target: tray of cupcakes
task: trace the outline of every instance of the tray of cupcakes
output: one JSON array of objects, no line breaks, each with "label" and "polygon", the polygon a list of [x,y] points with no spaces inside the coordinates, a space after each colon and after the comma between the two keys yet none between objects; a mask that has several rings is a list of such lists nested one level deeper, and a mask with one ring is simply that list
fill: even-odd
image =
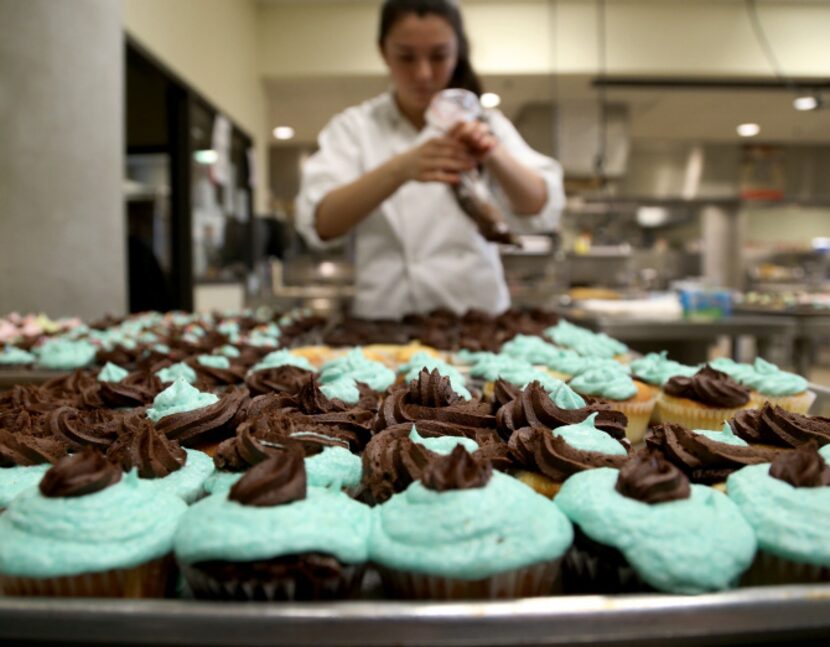
[{"label": "tray of cupcakes", "polygon": [[[158,364],[111,360],[103,369],[80,369],[45,385],[20,385],[0,395],[0,639],[127,644],[500,644],[639,643],[645,640],[709,641],[815,637],[830,628],[830,420],[808,413],[830,401],[830,392],[763,361],[687,367],[659,354],[637,358],[614,340],[559,322],[505,336],[496,351],[471,348],[401,350],[409,338],[374,349],[322,347],[279,348],[252,353],[247,343],[217,337]],[[277,341],[279,327],[258,330]]]}]

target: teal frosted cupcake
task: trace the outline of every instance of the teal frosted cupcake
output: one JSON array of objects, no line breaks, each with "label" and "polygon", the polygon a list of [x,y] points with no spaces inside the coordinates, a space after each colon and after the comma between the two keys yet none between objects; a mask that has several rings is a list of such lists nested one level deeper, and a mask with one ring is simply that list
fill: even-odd
[{"label": "teal frosted cupcake", "polygon": [[175,537],[176,555],[192,591],[198,598],[244,600],[317,600],[349,597],[358,590],[368,555],[367,543],[371,524],[369,508],[340,492],[307,487],[303,458],[301,452],[287,452],[260,463],[245,474],[228,493],[209,496],[191,507],[182,519]]},{"label": "teal frosted cupcake", "polygon": [[29,430],[20,429],[14,432],[0,428],[0,514],[15,497],[23,491],[35,486],[50,467],[66,454],[67,449],[65,444],[56,439],[36,436]]},{"label": "teal frosted cupcake", "polygon": [[31,353],[12,345],[6,345],[0,352],[0,368],[7,369],[31,367],[37,361],[37,357]]},{"label": "teal frosted cupcake", "polygon": [[449,379],[454,392],[466,400],[472,400],[472,395],[466,387],[466,381],[464,376],[458,368],[441,359],[424,352],[418,352],[407,362],[398,366],[398,382],[405,384],[418,379],[422,368],[430,372],[437,370],[439,374]]},{"label": "teal frosted cupcake", "polygon": [[620,469],[601,468],[580,472],[570,477],[560,490],[556,502],[576,527],[574,547],[566,559],[566,588],[568,592],[613,593],[652,590],[674,593],[693,594],[731,588],[751,563],[757,547],[752,529],[726,495],[707,486],[691,485],[681,471],[657,454],[643,452],[634,457]]},{"label": "teal frosted cupcake", "polygon": [[825,459],[830,456],[830,445],[818,453],[815,443],[811,441],[797,449],[780,453],[771,463],[748,466],[730,475],[727,481],[727,492],[756,533],[759,549],[755,562],[744,578],[745,584],[756,585],[830,581],[830,468]]},{"label": "teal frosted cupcake", "polygon": [[37,358],[37,366],[41,368],[66,371],[87,367],[94,362],[97,350],[93,344],[83,340],[75,341],[64,339],[57,338],[48,340],[40,346],[34,349]]},{"label": "teal frosted cupcake", "polygon": [[629,350],[627,346],[603,333],[596,333],[586,328],[580,327],[562,319],[556,325],[545,330],[545,335],[558,345],[571,349],[583,356],[610,359],[616,359],[620,361],[627,361]]},{"label": "teal frosted cupcake", "polygon": [[186,505],[179,497],[162,492],[138,478],[135,471],[123,476],[121,470],[93,449],[85,449],[61,460],[45,474],[38,487],[27,490],[14,499],[0,519],[0,582],[6,595],[77,597],[160,597],[169,591],[173,573],[171,557],[173,534]]},{"label": "teal frosted cupcake", "polygon": [[483,599],[524,597],[550,594],[558,585],[560,561],[572,540],[571,526],[554,503],[509,476],[493,471],[491,465],[476,462],[463,446],[458,446],[450,454],[432,460],[417,481],[376,508],[370,541],[370,557],[380,572],[386,589],[395,596],[422,599]]},{"label": "teal frosted cupcake", "polygon": [[744,378],[743,384],[752,389],[751,397],[753,403],[752,407],[760,409],[766,402],[774,406],[778,406],[790,412],[806,415],[816,397],[815,392],[809,390],[807,380],[796,374],[780,370],[776,365],[756,357],[752,373]]}]

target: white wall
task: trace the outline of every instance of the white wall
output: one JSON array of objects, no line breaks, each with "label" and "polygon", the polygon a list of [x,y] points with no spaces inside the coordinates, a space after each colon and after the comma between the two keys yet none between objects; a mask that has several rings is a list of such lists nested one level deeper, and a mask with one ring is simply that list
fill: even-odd
[{"label": "white wall", "polygon": [[258,7],[254,0],[124,0],[124,25],[127,33],[232,119],[254,139],[256,151],[257,182],[255,201],[256,211],[263,212],[267,205],[267,146],[269,142],[263,86],[260,78],[257,36]]},{"label": "white wall", "polygon": [[3,140],[0,163],[0,311],[44,312],[51,316],[77,315],[90,320],[108,313],[123,314],[126,310],[125,222],[121,189],[123,160],[123,45],[120,3],[107,0],[77,0],[71,3],[48,0],[0,0],[0,131]]}]

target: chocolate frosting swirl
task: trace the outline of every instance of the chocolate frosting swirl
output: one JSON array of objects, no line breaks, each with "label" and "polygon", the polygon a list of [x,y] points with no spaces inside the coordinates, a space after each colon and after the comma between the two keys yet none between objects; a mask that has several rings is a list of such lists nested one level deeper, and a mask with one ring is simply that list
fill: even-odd
[{"label": "chocolate frosting swirl", "polygon": [[137,407],[151,404],[153,400],[166,386],[150,371],[138,370],[129,374],[120,382],[100,382],[100,397],[104,404],[110,407],[116,408]]},{"label": "chocolate frosting swirl", "polygon": [[645,450],[641,450],[627,461],[620,470],[615,489],[624,496],[649,504],[653,504],[684,499],[691,497],[691,488],[688,478],[674,465],[665,459],[661,453]]},{"label": "chocolate frosting swirl", "polygon": [[762,409],[747,409],[739,412],[729,421],[734,433],[749,443],[771,444],[780,447],[797,447],[812,440],[820,447],[830,443],[830,419],[824,417],[803,415],[787,411],[780,407],[765,403]]},{"label": "chocolate frosting swirl", "polygon": [[283,393],[296,394],[301,388],[314,374],[310,371],[293,365],[286,365],[278,367],[256,371],[244,380],[253,396],[271,393]]},{"label": "chocolate frosting swirl", "polygon": [[0,468],[18,466],[28,466],[47,463],[55,463],[62,457],[66,455],[66,445],[58,440],[46,437],[38,437],[25,433],[13,433],[5,429],[0,429]]},{"label": "chocolate frosting swirl", "polygon": [[393,425],[424,420],[434,420],[472,428],[494,428],[496,419],[491,415],[491,405],[481,402],[465,401],[452,390],[449,378],[441,375],[435,369],[431,373],[423,368],[417,380],[413,380],[408,386],[393,389],[384,399],[379,410],[374,426],[375,431],[380,431]]},{"label": "chocolate frosting swirl", "polygon": [[303,454],[298,451],[285,451],[279,455],[273,456],[253,467],[231,488],[228,498],[244,505],[262,507],[267,507],[294,502],[306,498],[307,490],[307,480]]},{"label": "chocolate frosting swirl", "polygon": [[742,446],[719,442],[701,434],[697,434],[681,425],[673,423],[657,424],[650,429],[646,437],[646,444],[650,449],[661,452],[664,457],[680,469],[695,483],[712,484],[724,481],[732,472],[745,466],[769,462],[775,453],[758,447]]},{"label": "chocolate frosting swirl", "polygon": [[164,435],[156,431],[151,421],[139,413],[125,418],[120,422],[118,437],[108,450],[106,455],[108,460],[121,466],[124,472],[136,468],[140,477],[149,479],[162,478],[182,468],[187,460],[187,455],[184,449],[175,441],[168,440]]},{"label": "chocolate frosting swirl", "polygon": [[40,492],[46,497],[53,498],[61,498],[83,496],[97,492],[120,481],[123,473],[120,468],[109,461],[97,450],[87,447],[77,453],[64,457],[45,473],[39,485]]},{"label": "chocolate frosting swirl", "polygon": [[[563,437],[555,435],[548,429],[536,427],[529,433],[524,430],[517,430],[508,444],[512,450],[516,447],[514,455],[523,459],[528,467],[533,467],[556,482],[563,482],[568,476],[581,471],[601,467],[621,467],[629,457],[626,455],[613,455],[577,449],[570,445]],[[532,448],[532,462],[529,455]]]},{"label": "chocolate frosting swirl", "polygon": [[772,462],[769,472],[770,476],[786,482],[795,487],[817,487],[830,486],[830,467],[819,453],[815,442],[811,441],[793,450],[780,453]]},{"label": "chocolate frosting swirl", "polygon": [[105,409],[86,411],[79,410],[73,407],[63,406],[52,411],[46,418],[46,424],[54,437],[66,443],[71,450],[78,450],[90,445],[105,450],[117,437],[119,421],[123,414]]},{"label": "chocolate frosting swirl", "polygon": [[245,418],[248,399],[248,392],[244,387],[229,390],[216,402],[209,406],[191,411],[165,416],[156,422],[156,429],[164,434],[170,439],[176,440],[186,447],[196,447],[201,443],[207,443],[232,436],[239,423]]},{"label": "chocolate frosting swirl", "polygon": [[197,374],[198,382],[207,388],[202,390],[209,390],[220,386],[237,385],[245,382],[246,369],[240,364],[231,363],[229,368],[221,368],[206,366],[193,359],[186,362]]},{"label": "chocolate frosting swirl", "polygon": [[442,492],[450,490],[459,490],[483,487],[488,483],[492,475],[492,465],[486,462],[482,463],[477,461],[462,446],[457,445],[449,455],[439,457],[431,461],[424,470],[421,477],[421,481],[425,488],[435,491]]},{"label": "chocolate frosting swirl", "polygon": [[411,425],[400,425],[383,431],[373,437],[366,447],[362,455],[363,471],[362,480],[373,503],[379,504],[389,499],[393,494],[403,491],[414,481],[420,479],[424,469],[428,463],[439,455],[420,444],[413,442],[408,436]]},{"label": "chocolate frosting swirl", "polygon": [[498,410],[496,417],[496,426],[501,436],[509,441],[514,431],[526,427],[543,427],[552,429],[581,422],[594,412],[598,413],[594,426],[619,440],[625,439],[626,416],[620,412],[612,410],[606,405],[597,401],[592,401],[585,407],[577,409],[562,409],[555,404],[539,382],[535,381],[519,392],[517,396]]},{"label": "chocolate frosting swirl", "polygon": [[219,446],[214,457],[214,465],[220,470],[236,472],[246,471],[251,467],[283,452],[289,442],[285,434],[280,433],[257,420],[247,420],[238,426],[235,437],[223,441]]},{"label": "chocolate frosting swirl", "polygon": [[735,381],[726,374],[707,365],[691,377],[675,376],[670,379],[663,388],[664,392],[669,396],[689,399],[712,407],[729,409],[743,407],[749,400],[750,390]]}]

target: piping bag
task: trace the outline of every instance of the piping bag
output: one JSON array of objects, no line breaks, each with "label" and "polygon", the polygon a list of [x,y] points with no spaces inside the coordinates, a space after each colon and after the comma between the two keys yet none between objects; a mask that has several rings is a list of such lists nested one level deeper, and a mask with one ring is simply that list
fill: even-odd
[{"label": "piping bag", "polygon": [[[460,175],[460,181],[452,186],[453,192],[460,207],[474,222],[482,236],[488,241],[522,247],[519,238],[511,232],[484,179],[476,167]],[[482,116],[481,106],[478,97],[468,90],[452,88],[443,90],[434,96],[426,112],[425,118],[429,125],[443,134],[447,133],[460,121],[471,121]]]}]

